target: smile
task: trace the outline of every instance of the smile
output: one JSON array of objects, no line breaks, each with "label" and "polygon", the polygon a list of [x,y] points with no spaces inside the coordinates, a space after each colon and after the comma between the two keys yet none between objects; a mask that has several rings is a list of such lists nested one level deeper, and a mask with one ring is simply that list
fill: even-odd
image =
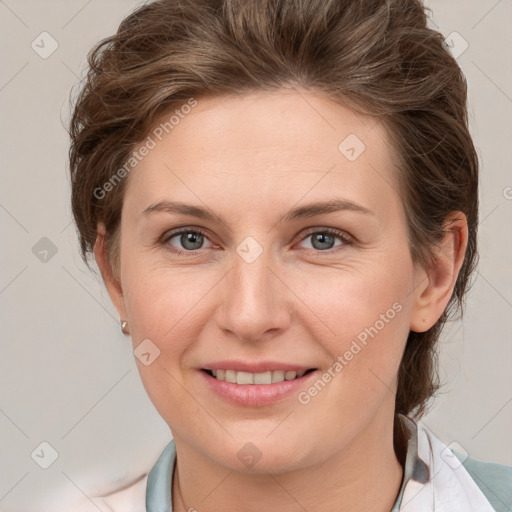
[{"label": "smile", "polygon": [[204,370],[218,380],[244,385],[253,384],[260,384],[267,385],[296,379],[301,377],[308,372],[313,371],[313,369],[308,370],[294,371],[277,370],[258,373],[253,373],[244,371],[228,370],[219,369],[217,370]]},{"label": "smile", "polygon": [[271,405],[297,393],[316,372],[316,368],[295,370],[276,369],[264,371],[252,372],[230,369],[203,369],[199,373],[204,376],[205,383],[210,390],[220,398],[237,405],[254,407]]}]

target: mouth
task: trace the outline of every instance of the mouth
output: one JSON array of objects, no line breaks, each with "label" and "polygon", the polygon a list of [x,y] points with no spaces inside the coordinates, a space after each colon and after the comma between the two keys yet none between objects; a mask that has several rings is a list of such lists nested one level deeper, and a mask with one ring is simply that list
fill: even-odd
[{"label": "mouth", "polygon": [[207,366],[197,368],[202,381],[206,388],[218,398],[238,406],[249,407],[260,407],[271,406],[292,399],[319,374],[318,368],[282,361],[258,361],[236,360],[232,359],[207,363]]},{"label": "mouth", "polygon": [[300,379],[306,375],[316,370],[316,368],[310,368],[296,371],[292,370],[269,370],[262,372],[255,373],[244,371],[239,371],[231,369],[201,369],[205,373],[216,380],[241,385],[266,385],[277,384],[286,381],[291,381]]}]

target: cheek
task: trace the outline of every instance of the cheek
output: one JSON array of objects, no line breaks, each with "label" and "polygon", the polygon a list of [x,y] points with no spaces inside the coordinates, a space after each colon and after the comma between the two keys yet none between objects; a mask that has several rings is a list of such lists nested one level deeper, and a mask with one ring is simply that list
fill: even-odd
[{"label": "cheek", "polygon": [[[308,280],[307,291],[305,286],[302,292],[307,294],[309,308],[317,313],[322,322],[315,331],[316,338],[330,355],[333,364],[330,368],[331,374],[337,376],[332,379],[331,392],[325,395],[324,399],[338,401],[354,410],[349,404],[377,403],[393,386],[409,331],[409,320],[412,295],[410,291],[412,284],[412,265],[406,251],[391,258],[386,258],[387,264],[378,260],[360,267],[345,271],[331,272],[323,277],[319,274]],[[326,380],[332,378],[326,374]],[[312,322],[308,328],[312,330]]]},{"label": "cheek", "polygon": [[172,266],[167,263],[155,263],[148,258],[133,258],[123,262],[123,287],[125,295],[125,302],[133,340],[135,344],[146,338],[151,339],[163,353],[174,355],[168,360],[169,364],[188,348],[192,339],[196,338],[204,322],[201,321],[208,303],[207,297],[218,280],[218,276],[211,271]]},{"label": "cheek", "polygon": [[358,334],[363,342],[369,330],[374,334],[376,327],[380,337],[393,339],[396,333],[408,332],[408,323],[407,314],[412,298],[411,289],[413,280],[412,265],[405,250],[402,254],[380,254],[366,260],[356,261],[336,269],[330,268],[310,269],[304,279],[305,272],[290,275],[289,279],[296,292],[310,311],[315,313],[320,323],[316,333],[319,340],[330,340],[331,355],[338,354],[350,340],[357,338]]},{"label": "cheek", "polygon": [[193,349],[195,340],[199,338],[200,329],[203,324],[198,317],[204,309],[201,299],[207,293],[208,285],[207,280],[198,282],[204,282],[204,286],[198,287],[190,273],[174,269],[145,265],[135,261],[126,264],[124,270],[125,274],[123,284],[125,291],[125,302],[130,324],[131,335],[135,352],[138,345],[149,339],[159,355],[147,366],[136,358],[136,362],[143,385],[150,399],[163,418],[174,417],[176,410],[189,410],[195,403],[183,390],[182,361],[189,351]]},{"label": "cheek", "polygon": [[183,370],[190,366],[189,359],[197,350],[197,345],[207,320],[212,314],[211,309],[212,291],[216,284],[220,285],[218,272],[157,264],[135,260],[125,265],[126,292],[125,299],[134,349],[144,340],[150,339],[156,348],[159,356],[148,367],[136,360],[140,375],[148,395],[163,417],[168,417],[169,410],[185,409],[191,405],[186,403],[190,396],[183,392],[182,384],[187,378]]}]

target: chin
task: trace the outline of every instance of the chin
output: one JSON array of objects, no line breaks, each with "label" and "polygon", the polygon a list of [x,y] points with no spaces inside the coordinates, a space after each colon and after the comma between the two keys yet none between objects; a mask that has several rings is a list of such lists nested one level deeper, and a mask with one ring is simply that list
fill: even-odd
[{"label": "chin", "polygon": [[220,446],[220,451],[211,454],[211,457],[231,471],[252,474],[280,474],[303,468],[313,463],[308,452],[312,447],[304,442],[304,437],[294,436],[276,435],[272,439],[273,434],[267,437],[259,432],[254,436],[246,436],[230,439],[229,445]]}]

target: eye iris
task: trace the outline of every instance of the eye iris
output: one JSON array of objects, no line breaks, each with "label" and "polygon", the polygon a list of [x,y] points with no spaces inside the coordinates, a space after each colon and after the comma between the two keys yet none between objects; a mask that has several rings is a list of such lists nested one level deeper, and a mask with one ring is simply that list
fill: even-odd
[{"label": "eye iris", "polygon": [[[180,237],[180,242],[184,248],[191,251],[199,249],[202,245],[204,237],[200,232],[183,232]],[[323,250],[332,248],[336,238],[327,232],[317,232],[311,235],[312,239],[312,244],[315,249]]]},{"label": "eye iris", "polygon": [[[312,245],[317,249],[327,249],[332,248],[332,244],[334,243],[334,237],[326,233],[316,233],[312,235]],[[328,247],[322,246],[321,244],[323,243],[327,243]],[[321,245],[319,246],[315,245],[318,241]]]},{"label": "eye iris", "polygon": [[[189,232],[187,233],[183,233],[180,238],[180,242],[184,248],[191,250],[199,249],[201,247],[203,240],[203,236],[199,233]],[[189,242],[193,245],[189,247]]]}]

